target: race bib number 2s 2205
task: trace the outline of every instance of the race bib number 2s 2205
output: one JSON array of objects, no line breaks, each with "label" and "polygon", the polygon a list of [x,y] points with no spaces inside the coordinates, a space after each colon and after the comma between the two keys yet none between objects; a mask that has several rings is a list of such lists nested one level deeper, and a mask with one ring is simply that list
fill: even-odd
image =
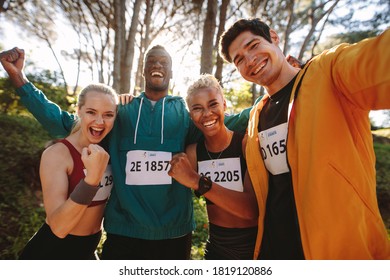
[{"label": "race bib number 2s 2205", "polygon": [[216,183],[225,188],[236,191],[243,192],[243,183],[241,171],[240,158],[238,157],[236,158],[230,158],[207,160],[198,162],[198,170],[199,174],[209,177],[212,181]]}]

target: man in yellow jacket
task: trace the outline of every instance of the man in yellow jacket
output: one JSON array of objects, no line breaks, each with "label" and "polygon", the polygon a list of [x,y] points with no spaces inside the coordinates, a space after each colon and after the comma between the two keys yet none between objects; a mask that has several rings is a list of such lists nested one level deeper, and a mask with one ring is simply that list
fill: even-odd
[{"label": "man in yellow jacket", "polygon": [[252,109],[248,129],[246,156],[248,167],[259,205],[259,229],[254,259],[390,259],[390,242],[378,208],[376,192],[375,157],[369,119],[369,110],[390,109],[390,29],[375,38],[364,40],[354,45],[342,44],[324,52],[310,60],[302,69],[295,68],[289,64],[279,47],[279,38],[275,31],[258,19],[242,19],[234,23],[220,38],[220,52],[226,61],[233,62],[244,79],[262,86],[268,91],[264,98]]}]

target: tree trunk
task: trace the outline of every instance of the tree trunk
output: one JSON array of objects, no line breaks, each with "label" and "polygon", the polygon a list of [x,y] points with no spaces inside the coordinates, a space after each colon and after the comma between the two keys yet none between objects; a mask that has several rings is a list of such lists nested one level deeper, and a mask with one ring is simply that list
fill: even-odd
[{"label": "tree trunk", "polygon": [[114,29],[115,33],[114,54],[113,80],[113,87],[119,94],[121,90],[120,84],[121,78],[121,66],[122,48],[124,44],[125,38],[126,25],[125,12],[125,2],[127,1],[121,0],[114,0]]},{"label": "tree trunk", "polygon": [[287,4],[288,16],[288,20],[287,25],[285,31],[284,41],[283,50],[284,54],[287,55],[289,50],[289,37],[293,30],[292,29],[293,24],[295,19],[294,18],[294,8],[295,0],[290,0]]},{"label": "tree trunk", "polygon": [[[221,6],[220,7],[219,24],[215,45],[215,49],[218,50],[219,40],[220,36],[221,36],[225,29],[226,19],[227,9],[230,3],[230,0],[222,0]],[[223,66],[224,62],[222,57],[219,55],[217,55],[216,65],[215,76],[219,81],[222,81],[222,76]]]},{"label": "tree trunk", "polygon": [[144,2],[140,0],[135,0],[132,19],[130,28],[126,42],[125,54],[121,61],[120,89],[120,93],[129,93],[131,85],[131,78],[132,66],[134,57],[135,41],[135,37],[137,33],[137,30],[139,22],[139,17],[141,5]]},{"label": "tree trunk", "polygon": [[151,18],[153,7],[150,0],[146,0],[145,2],[146,6],[145,16],[143,30],[142,28],[143,33],[141,35],[141,42],[139,50],[139,54],[138,65],[136,73],[135,85],[134,88],[133,95],[138,95],[144,89],[143,66],[144,60],[144,56],[149,46],[150,42],[150,32]]},{"label": "tree trunk", "polygon": [[311,26],[308,33],[303,42],[301,48],[298,58],[298,60],[302,61],[304,54],[308,47],[309,43],[313,36],[315,31],[318,24],[322,19],[325,15],[332,13],[337,4],[338,4],[339,0],[336,0],[329,8],[329,9],[323,12],[321,12],[317,17],[316,15],[316,11],[318,10],[322,10],[326,3],[323,3],[315,7],[310,9],[309,16],[309,21],[311,25]]},{"label": "tree trunk", "polygon": [[203,30],[203,37],[201,49],[201,65],[200,72],[201,74],[208,73],[212,73],[213,65],[214,36],[216,27],[217,6],[217,0],[208,0],[207,5],[207,12]]}]

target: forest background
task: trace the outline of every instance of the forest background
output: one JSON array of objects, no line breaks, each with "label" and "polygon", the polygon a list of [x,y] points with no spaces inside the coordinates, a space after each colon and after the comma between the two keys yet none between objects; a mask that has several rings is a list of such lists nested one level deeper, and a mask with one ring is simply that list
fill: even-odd
[{"label": "forest background", "polygon": [[[230,113],[237,112],[252,105],[254,100],[265,92],[261,87],[242,80],[232,65],[225,64],[217,52],[218,38],[225,28],[241,17],[259,17],[277,31],[281,39],[281,48],[286,55],[291,54],[303,62],[321,51],[341,42],[353,43],[378,34],[390,26],[390,0],[194,0],[190,1],[178,0],[165,1],[149,0],[110,0],[106,1],[82,0],[0,0],[0,51],[17,46],[25,49],[27,60],[25,70],[30,80],[65,111],[74,111],[75,98],[81,87],[93,81],[112,85],[120,94],[128,92],[138,95],[143,89],[142,67],[144,54],[151,45],[162,44],[173,56],[173,79],[170,86],[170,94],[185,96],[186,86],[199,73],[210,73],[216,76],[224,87]],[[42,201],[38,170],[40,155],[46,143],[52,139],[24,108],[4,72],[0,71],[0,259],[15,259],[24,245],[41,224],[45,216]],[[377,160],[377,187],[378,201],[383,218],[388,229],[390,228],[390,132],[390,111],[372,112],[372,124]],[[194,234],[192,255],[193,259],[202,259],[208,231],[204,200],[194,199],[197,228]]]}]

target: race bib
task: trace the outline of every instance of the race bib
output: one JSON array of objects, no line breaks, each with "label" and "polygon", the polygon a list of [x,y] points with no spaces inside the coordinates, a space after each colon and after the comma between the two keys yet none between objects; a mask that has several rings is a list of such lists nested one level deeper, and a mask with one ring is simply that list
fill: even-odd
[{"label": "race bib", "polygon": [[279,125],[260,132],[258,133],[260,147],[263,159],[266,167],[269,172],[274,175],[282,174],[290,171],[287,164],[286,151],[286,142],[288,127],[288,123],[284,123]]},{"label": "race bib", "polygon": [[[92,201],[97,201],[106,200],[109,196],[111,192],[111,190],[113,186],[113,178],[111,166],[112,165],[108,164],[106,169],[101,180],[99,184],[99,188]],[[84,173],[86,176],[87,171],[88,170],[84,169]]]},{"label": "race bib", "polygon": [[224,159],[220,159],[200,161],[198,163],[198,173],[205,176],[209,177],[212,181],[220,185],[225,188],[236,191],[243,192],[243,183],[241,171],[240,158],[226,158]]},{"label": "race bib", "polygon": [[170,168],[170,162],[172,158],[172,153],[170,152],[153,151],[139,150],[136,150],[127,152],[126,173],[126,185],[153,185],[172,184],[172,177],[167,174]]}]

